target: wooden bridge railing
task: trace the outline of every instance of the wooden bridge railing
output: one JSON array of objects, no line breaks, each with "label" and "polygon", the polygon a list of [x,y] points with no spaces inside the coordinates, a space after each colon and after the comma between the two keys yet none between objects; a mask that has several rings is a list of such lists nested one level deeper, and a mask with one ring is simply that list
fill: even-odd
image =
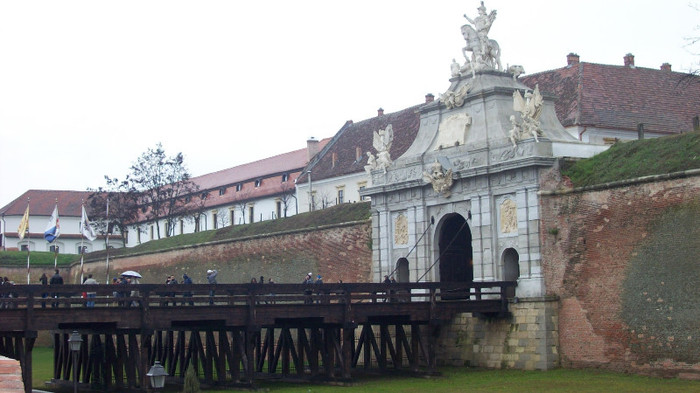
[{"label": "wooden bridge railing", "polygon": [[202,306],[223,305],[230,306],[239,305],[304,304],[353,303],[462,301],[505,298],[505,288],[515,286],[514,282],[466,283],[398,283],[386,284],[356,283],[322,284],[183,284],[166,285],[162,284],[104,285],[56,285],[52,286],[28,285],[0,286],[0,309],[99,307],[125,307]]}]

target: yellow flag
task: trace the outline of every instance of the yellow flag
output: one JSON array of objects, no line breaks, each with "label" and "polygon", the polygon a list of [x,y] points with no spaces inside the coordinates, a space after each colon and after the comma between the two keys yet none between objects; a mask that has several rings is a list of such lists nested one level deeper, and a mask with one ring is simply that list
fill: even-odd
[{"label": "yellow flag", "polygon": [[29,206],[27,206],[27,207],[24,214],[19,226],[18,231],[18,236],[21,241],[24,237],[29,228]]}]

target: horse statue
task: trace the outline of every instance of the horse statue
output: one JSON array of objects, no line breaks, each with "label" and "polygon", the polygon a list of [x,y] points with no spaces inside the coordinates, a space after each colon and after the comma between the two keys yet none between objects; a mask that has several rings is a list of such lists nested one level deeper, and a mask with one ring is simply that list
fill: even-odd
[{"label": "horse statue", "polygon": [[[470,25],[464,25],[462,28],[462,33],[466,42],[466,46],[462,50],[467,63],[471,63],[472,70],[479,70],[489,68],[499,70],[502,68],[500,57],[500,48],[496,40],[487,38],[484,46],[482,43],[475,29]],[[471,59],[467,56],[467,51],[472,51]]]}]

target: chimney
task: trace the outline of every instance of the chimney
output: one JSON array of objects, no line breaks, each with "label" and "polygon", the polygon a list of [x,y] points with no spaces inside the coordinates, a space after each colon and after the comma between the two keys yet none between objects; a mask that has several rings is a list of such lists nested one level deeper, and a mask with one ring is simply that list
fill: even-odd
[{"label": "chimney", "polygon": [[672,71],[670,63],[663,63],[660,68],[661,71],[665,71],[670,72]]},{"label": "chimney", "polygon": [[567,55],[567,66],[570,67],[579,63],[579,55],[576,54],[572,52]]},{"label": "chimney", "polygon": [[624,56],[624,66],[632,68],[635,68],[634,59],[634,55],[630,53],[629,53]]},{"label": "chimney", "polygon": [[430,93],[427,93],[425,97],[425,103],[429,103],[434,101],[434,95]]},{"label": "chimney", "polygon": [[377,113],[378,118],[379,116],[383,116],[384,114],[384,109],[380,107],[377,111],[378,115]]},{"label": "chimney", "polygon": [[319,141],[314,138],[315,137],[310,137],[307,141],[307,150],[308,162],[310,162],[313,157],[319,152]]}]

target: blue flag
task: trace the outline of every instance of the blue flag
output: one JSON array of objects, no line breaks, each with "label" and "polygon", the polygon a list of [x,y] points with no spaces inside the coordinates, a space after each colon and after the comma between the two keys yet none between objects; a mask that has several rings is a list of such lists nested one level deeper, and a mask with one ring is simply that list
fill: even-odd
[{"label": "blue flag", "polygon": [[44,233],[44,238],[50,243],[54,242],[55,239],[59,237],[60,233],[60,227],[59,220],[58,209],[57,205],[56,205],[50,218],[49,222],[48,222],[46,231]]}]

